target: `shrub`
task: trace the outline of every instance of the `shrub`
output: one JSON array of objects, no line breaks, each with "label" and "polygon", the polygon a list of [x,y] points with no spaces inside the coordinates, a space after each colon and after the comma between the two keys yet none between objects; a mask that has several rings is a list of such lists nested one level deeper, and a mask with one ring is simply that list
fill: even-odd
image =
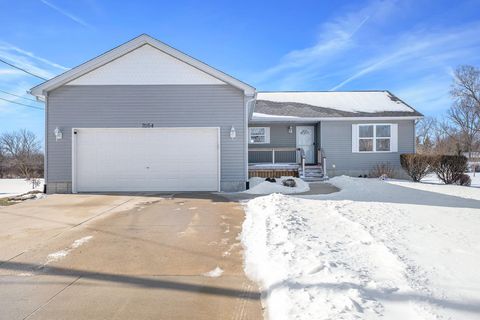
[{"label": "shrub", "polygon": [[414,182],[419,182],[423,178],[430,172],[431,172],[432,156],[420,154],[400,154],[400,163],[402,167],[406,172],[409,177],[411,177]]},{"label": "shrub", "polygon": [[472,181],[470,176],[466,174],[461,174],[456,182],[458,185],[465,186],[470,186]]},{"label": "shrub", "polygon": [[467,172],[468,166],[467,158],[465,156],[457,155],[441,155],[439,156],[435,156],[432,165],[433,169],[436,174],[438,178],[446,184],[450,184],[457,183],[461,176]]},{"label": "shrub", "polygon": [[286,179],[282,181],[282,184],[287,187],[295,187],[296,185],[296,183],[294,179],[288,178],[290,179]]},{"label": "shrub", "polygon": [[373,178],[377,178],[384,177],[393,178],[395,175],[395,170],[393,166],[392,166],[388,163],[378,163],[370,170],[369,175],[369,177]]}]

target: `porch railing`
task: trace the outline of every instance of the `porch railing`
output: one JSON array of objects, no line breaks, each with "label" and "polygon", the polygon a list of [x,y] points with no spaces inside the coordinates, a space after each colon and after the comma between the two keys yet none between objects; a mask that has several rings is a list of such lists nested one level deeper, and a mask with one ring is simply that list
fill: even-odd
[{"label": "porch railing", "polygon": [[288,147],[279,147],[275,148],[258,148],[250,149],[249,152],[260,152],[271,153],[271,161],[265,162],[266,161],[258,162],[257,161],[254,163],[261,163],[263,164],[268,163],[274,165],[278,163],[292,163],[291,161],[287,162],[283,161],[277,162],[277,160],[279,153],[291,152],[295,154],[294,155],[295,160],[292,162],[299,164],[302,168],[302,172],[304,172],[305,166],[305,153],[302,148]]}]

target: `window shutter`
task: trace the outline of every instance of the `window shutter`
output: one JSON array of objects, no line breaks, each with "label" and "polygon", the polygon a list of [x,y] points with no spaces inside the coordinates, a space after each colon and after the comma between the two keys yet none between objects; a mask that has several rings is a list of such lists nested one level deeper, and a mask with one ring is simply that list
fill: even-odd
[{"label": "window shutter", "polygon": [[352,153],[356,153],[359,152],[358,139],[358,124],[352,124]]},{"label": "window shutter", "polygon": [[398,152],[398,124],[391,124],[391,152]]},{"label": "window shutter", "polygon": [[268,143],[266,144],[270,143],[270,127],[265,127],[265,143]]}]

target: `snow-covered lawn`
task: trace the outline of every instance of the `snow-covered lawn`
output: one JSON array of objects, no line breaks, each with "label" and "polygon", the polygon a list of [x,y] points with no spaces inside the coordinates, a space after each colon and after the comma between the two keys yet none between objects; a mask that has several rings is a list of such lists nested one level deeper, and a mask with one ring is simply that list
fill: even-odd
[{"label": "snow-covered lawn", "polygon": [[34,190],[43,190],[44,179],[40,179],[40,185],[36,188],[32,190],[32,184],[24,179],[0,179],[0,198],[16,196]]},{"label": "snow-covered lawn", "polygon": [[[422,178],[422,183],[428,183],[439,184],[443,184],[434,173],[427,175],[423,180]],[[470,176],[472,180],[471,186],[474,187],[480,187],[480,173],[478,172],[474,174],[475,173],[468,172],[470,173],[466,173]]]},{"label": "snow-covered lawn", "polygon": [[263,289],[268,319],[480,319],[480,188],[426,184],[396,181],[385,182],[374,179],[336,177],[329,181],[343,190],[330,195],[297,197],[275,194],[250,200],[246,206],[247,216],[243,227],[242,240],[245,247],[245,268],[248,275],[259,283]]}]

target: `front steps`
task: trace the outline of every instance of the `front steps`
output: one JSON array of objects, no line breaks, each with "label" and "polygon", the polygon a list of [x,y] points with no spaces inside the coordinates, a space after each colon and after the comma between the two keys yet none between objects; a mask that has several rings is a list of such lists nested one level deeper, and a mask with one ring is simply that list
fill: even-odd
[{"label": "front steps", "polygon": [[328,176],[324,175],[322,167],[318,165],[314,165],[312,166],[305,166],[305,172],[302,172],[302,171],[301,167],[299,170],[299,174],[302,179],[307,182],[312,182],[323,181],[328,180]]}]

